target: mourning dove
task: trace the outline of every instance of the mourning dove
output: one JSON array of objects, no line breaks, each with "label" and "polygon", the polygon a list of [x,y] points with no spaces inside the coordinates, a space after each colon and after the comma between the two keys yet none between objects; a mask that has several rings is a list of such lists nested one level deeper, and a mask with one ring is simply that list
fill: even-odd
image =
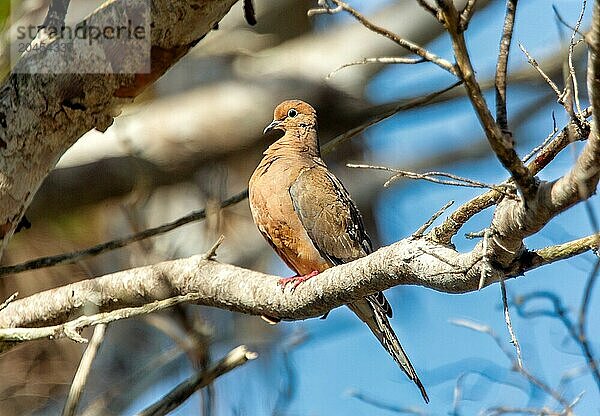
[{"label": "mourning dove", "polygon": [[[282,130],[285,134],[270,146],[249,181],[249,200],[253,219],[261,233],[286,264],[297,273],[296,277],[282,279],[278,282],[284,287],[290,283],[295,287],[302,282],[333,266],[352,261],[372,252],[371,240],[365,231],[361,215],[342,183],[329,171],[320,154],[317,132],[316,111],[308,104],[299,100],[288,100],[276,107],[273,121],[263,131]],[[392,309],[382,292],[347,305],[370,329],[382,345],[407,375],[419,388],[425,402],[429,402],[427,394],[387,318],[392,316]]]}]

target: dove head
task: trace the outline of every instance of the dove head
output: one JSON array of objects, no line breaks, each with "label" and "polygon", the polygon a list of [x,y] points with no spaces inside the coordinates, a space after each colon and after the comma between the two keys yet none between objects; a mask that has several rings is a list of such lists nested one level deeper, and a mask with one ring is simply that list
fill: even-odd
[{"label": "dove head", "polygon": [[298,131],[316,131],[317,121],[316,116],[316,112],[312,106],[307,103],[300,100],[287,100],[278,105],[274,111],[274,120],[265,128],[264,133],[274,130],[282,130],[284,133]]}]

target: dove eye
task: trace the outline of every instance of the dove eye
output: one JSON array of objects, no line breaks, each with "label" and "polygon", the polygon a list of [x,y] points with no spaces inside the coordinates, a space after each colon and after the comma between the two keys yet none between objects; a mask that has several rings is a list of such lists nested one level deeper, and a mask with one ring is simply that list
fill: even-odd
[{"label": "dove eye", "polygon": [[297,116],[298,113],[297,110],[293,109],[290,109],[287,114],[289,116],[287,117],[292,117],[292,118]]}]

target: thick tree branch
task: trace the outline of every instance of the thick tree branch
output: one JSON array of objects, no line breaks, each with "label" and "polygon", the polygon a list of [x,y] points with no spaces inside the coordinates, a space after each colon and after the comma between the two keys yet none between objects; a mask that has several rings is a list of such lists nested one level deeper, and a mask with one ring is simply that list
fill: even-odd
[{"label": "thick tree branch", "polygon": [[[110,126],[119,106],[130,101],[160,76],[202,39],[227,12],[237,0],[212,0],[203,2],[173,1],[152,1],[151,18],[152,22],[150,58],[151,69],[149,74],[87,74],[77,70],[104,55],[101,43],[95,47],[85,47],[80,39],[73,40],[73,56],[66,57],[51,50],[25,54],[17,64],[15,70],[0,88],[0,184],[0,238],[4,249],[41,182],[63,153],[83,134],[93,128],[103,131]],[[117,0],[105,4],[81,23],[105,28],[121,21],[132,4],[124,0]],[[121,51],[129,60],[139,62],[147,52],[130,42],[129,49]],[[111,64],[105,59],[105,66]]]},{"label": "thick tree branch", "polygon": [[[408,238],[378,250],[369,256],[327,270],[297,288],[295,292],[281,291],[276,277],[207,259],[206,254],[123,271],[41,292],[26,298],[13,301],[0,311],[0,328],[22,328],[18,331],[27,332],[27,327],[42,327],[67,323],[77,333],[79,323],[85,321],[87,325],[110,322],[113,316],[101,315],[101,319],[91,322],[91,317],[76,318],[71,325],[68,320],[83,313],[91,305],[101,314],[112,311],[126,317],[163,308],[163,303],[185,301],[249,314],[270,316],[290,320],[297,320],[320,316],[332,309],[368,295],[398,285],[418,285],[449,293],[464,293],[478,290],[483,258],[480,247],[464,255],[444,246],[434,244],[423,238]],[[564,247],[556,252],[546,249],[543,256],[526,252],[504,275],[509,278],[545,264],[565,258],[565,253],[578,254],[590,249],[596,239],[591,238],[573,241],[571,252]],[[500,279],[500,272],[494,270],[485,283],[490,284]],[[144,305],[152,310],[137,310]],[[14,330],[7,329],[5,336]]]}]

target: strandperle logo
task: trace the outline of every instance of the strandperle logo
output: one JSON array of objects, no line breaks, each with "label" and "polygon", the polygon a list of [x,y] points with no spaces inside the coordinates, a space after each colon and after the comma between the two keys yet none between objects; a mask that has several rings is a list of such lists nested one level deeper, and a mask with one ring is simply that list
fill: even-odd
[{"label": "strandperle logo", "polygon": [[128,20],[127,25],[119,26],[115,27],[111,26],[106,26],[102,27],[89,25],[86,21],[74,28],[67,26],[60,28],[49,26],[48,27],[28,25],[27,27],[23,26],[17,26],[17,42],[25,43],[25,41],[31,42],[40,30],[44,29],[50,38],[64,40],[82,39],[87,40],[89,45],[102,40],[113,40],[117,39],[130,40],[135,39],[139,40],[146,39],[146,27],[142,25],[134,25],[132,20]]},{"label": "strandperle logo", "polygon": [[[50,25],[45,27],[39,22],[15,25],[12,30],[11,51],[11,61],[14,72],[29,73],[149,73],[151,40],[150,27],[150,0],[131,0],[127,2],[111,2],[86,16],[73,16],[74,22],[67,21],[59,27]],[[72,0],[69,11],[71,17],[71,10],[77,10],[76,3],[81,2],[88,3],[83,0]],[[12,16],[14,22],[19,22],[20,16]],[[18,9],[14,7],[10,9],[13,14]]]}]

